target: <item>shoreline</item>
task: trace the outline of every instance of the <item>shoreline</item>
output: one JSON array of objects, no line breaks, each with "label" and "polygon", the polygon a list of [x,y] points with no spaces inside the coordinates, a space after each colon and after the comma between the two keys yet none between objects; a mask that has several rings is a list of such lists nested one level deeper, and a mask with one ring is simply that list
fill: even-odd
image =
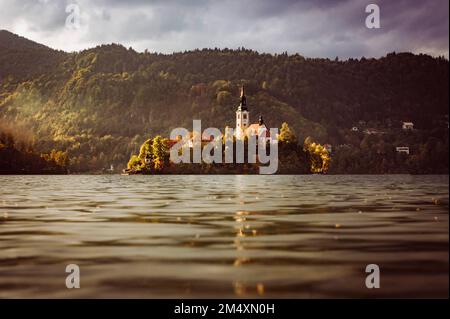
[{"label": "shoreline", "polygon": [[337,174],[280,174],[238,174],[234,173],[226,174],[203,174],[199,173],[179,174],[172,174],[168,173],[158,174],[134,174],[114,173],[110,174],[100,173],[91,173],[85,172],[83,173],[69,173],[65,174],[47,173],[49,174],[41,173],[26,173],[22,174],[18,173],[12,173],[8,174],[0,173],[0,176],[229,176],[233,175],[238,176],[314,176],[312,175],[319,176],[441,176],[450,175],[449,173],[436,173],[424,174],[402,173],[386,173],[382,174],[370,173],[359,173]]}]

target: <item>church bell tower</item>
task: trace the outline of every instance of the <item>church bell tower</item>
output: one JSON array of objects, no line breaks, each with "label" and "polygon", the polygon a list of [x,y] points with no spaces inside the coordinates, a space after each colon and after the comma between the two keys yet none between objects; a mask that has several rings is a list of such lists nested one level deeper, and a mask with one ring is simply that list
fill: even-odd
[{"label": "church bell tower", "polygon": [[249,124],[249,113],[247,107],[245,92],[245,89],[244,84],[241,89],[240,102],[240,103],[236,112],[236,138],[240,139],[244,138],[246,129],[248,128]]}]

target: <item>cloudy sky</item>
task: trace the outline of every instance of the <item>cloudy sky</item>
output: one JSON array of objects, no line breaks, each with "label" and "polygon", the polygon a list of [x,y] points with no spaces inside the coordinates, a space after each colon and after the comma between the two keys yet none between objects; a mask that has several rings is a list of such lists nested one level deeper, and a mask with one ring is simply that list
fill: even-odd
[{"label": "cloudy sky", "polygon": [[[85,49],[100,44],[115,42],[130,46],[139,51],[145,50],[168,53],[204,47],[235,48],[242,46],[264,52],[274,53],[279,52],[299,53],[309,57],[378,57],[392,51],[408,51],[449,56],[449,0],[228,0],[0,0],[0,29],[5,29],[54,48],[70,51]],[[366,16],[365,7],[372,2],[380,6],[381,29],[368,29],[365,24]],[[74,23],[66,25],[66,20],[73,22],[70,15],[74,12],[70,4],[78,4],[80,28],[74,28]]]}]

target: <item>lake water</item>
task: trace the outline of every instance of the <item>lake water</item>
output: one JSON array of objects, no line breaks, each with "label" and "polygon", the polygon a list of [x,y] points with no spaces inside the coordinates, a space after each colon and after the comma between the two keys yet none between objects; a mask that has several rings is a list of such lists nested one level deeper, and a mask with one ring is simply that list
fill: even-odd
[{"label": "lake water", "polygon": [[[0,176],[0,297],[96,297],[233,297],[448,297],[449,245],[449,176],[112,176],[106,176]],[[380,266],[381,289],[367,289],[365,268],[369,263]],[[81,289],[66,289],[67,264],[79,264],[81,275]]]}]

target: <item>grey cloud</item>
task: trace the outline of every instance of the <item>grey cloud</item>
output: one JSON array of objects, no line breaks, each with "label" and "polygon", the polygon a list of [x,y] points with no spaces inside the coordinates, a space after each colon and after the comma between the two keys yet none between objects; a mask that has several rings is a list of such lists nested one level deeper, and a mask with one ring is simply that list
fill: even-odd
[{"label": "grey cloud", "polygon": [[6,24],[17,19],[22,19],[28,22],[33,30],[45,32],[50,31],[56,31],[64,27],[66,16],[65,11],[66,5],[66,1],[38,0],[21,0],[17,1],[9,0],[1,0],[0,3],[1,10],[0,11],[0,24]]},{"label": "grey cloud", "polygon": [[[341,57],[380,56],[392,51],[409,51],[448,55],[449,0],[375,0],[371,1],[357,0],[195,0],[91,0],[69,0],[65,1],[49,0],[24,0],[20,1],[0,0],[0,27],[14,32],[21,21],[26,21],[28,28],[36,40],[50,46],[54,44],[64,50],[64,44],[56,40],[64,28],[65,14],[64,10],[67,3],[76,1],[86,15],[86,30],[74,39],[73,47],[83,49],[89,46],[104,43],[117,42],[143,50],[147,48],[152,51],[169,52],[206,47],[234,47],[243,46],[265,52],[294,52],[313,57]],[[370,30],[365,27],[365,5],[373,2],[380,5],[382,29]]]}]

